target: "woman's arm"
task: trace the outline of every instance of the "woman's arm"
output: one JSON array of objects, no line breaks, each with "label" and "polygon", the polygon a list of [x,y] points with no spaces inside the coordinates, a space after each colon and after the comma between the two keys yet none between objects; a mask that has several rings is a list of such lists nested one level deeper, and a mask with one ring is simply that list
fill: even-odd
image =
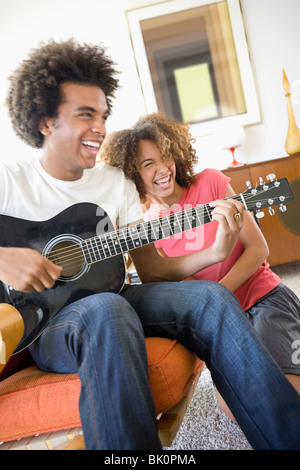
[{"label": "woman's arm", "polygon": [[[214,208],[212,215],[212,220],[218,221],[218,226],[215,241],[210,247],[192,254],[174,257],[161,257],[155,248],[153,244],[147,245],[130,252],[130,255],[140,278],[143,282],[160,281],[165,280],[180,281],[207,267],[225,260],[231,252],[239,235],[243,224],[244,214],[243,204],[232,199],[227,201],[223,200],[216,201],[211,204]],[[234,216],[238,211],[241,215],[240,221],[235,221]]]},{"label": "woman's arm", "polygon": [[[249,212],[245,212],[244,217],[244,223],[240,233],[239,238],[243,245],[245,250],[226,275],[219,282],[233,292],[245,282],[258,268],[267,258],[269,253],[268,247],[265,239],[261,231],[257,225],[253,217]],[[229,184],[226,194],[226,197],[233,196],[235,193]]]},{"label": "woman's arm", "polygon": [[[218,209],[215,214],[215,218],[219,222],[216,239],[215,243],[211,247],[192,254],[170,258],[165,256],[163,250],[156,250],[153,245],[149,245],[131,252],[131,256],[141,279],[145,282],[164,280],[172,280],[179,281],[187,278],[197,272],[211,265],[225,260],[229,255],[238,237],[239,237],[245,249],[243,253],[220,283],[227,287],[233,292],[252,275],[267,257],[269,252],[267,244],[259,228],[250,213],[244,212],[244,222],[239,225],[234,221],[232,221],[232,214],[237,210],[234,206],[227,218],[219,205]],[[235,193],[229,184],[225,197],[233,196]],[[213,204],[222,204],[221,200]],[[239,211],[243,213],[240,206]]]}]

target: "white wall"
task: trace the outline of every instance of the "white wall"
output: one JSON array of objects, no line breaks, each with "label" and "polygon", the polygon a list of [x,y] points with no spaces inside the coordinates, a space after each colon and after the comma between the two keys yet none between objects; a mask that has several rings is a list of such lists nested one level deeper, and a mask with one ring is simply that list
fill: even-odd
[{"label": "white wall", "polygon": [[[51,37],[60,40],[73,36],[83,41],[101,43],[105,46],[121,72],[120,78],[121,86],[114,105],[113,113],[108,122],[108,131],[129,126],[142,114],[148,111],[145,107],[130,41],[126,19],[125,10],[159,2],[143,0],[52,0],[45,2],[38,0],[0,0],[0,104],[0,132],[1,146],[0,161],[9,161],[25,158],[35,152],[17,139],[11,129],[3,103],[5,99],[7,84],[6,78],[24,57],[29,49],[36,46],[41,40],[47,41]],[[237,151],[237,159],[243,162],[253,163],[287,155],[284,146],[288,125],[285,98],[282,86],[282,67],[285,69],[291,85],[294,90],[293,99],[295,116],[300,128],[300,57],[298,51],[300,40],[299,20],[300,16],[300,0],[241,0],[245,24],[261,110],[262,124],[246,127],[246,139],[242,148]],[[212,137],[198,139],[196,145],[200,159],[199,169],[209,166],[221,169],[225,168],[230,161],[230,155],[225,151],[217,149]]]},{"label": "white wall", "polygon": [[288,124],[285,95],[283,89],[283,78],[282,71],[284,67],[291,86],[294,111],[297,123],[300,129],[300,56],[298,52],[300,41],[300,30],[299,26],[300,10],[300,0],[242,0],[242,5],[249,46],[254,73],[256,80],[259,99],[261,106],[262,124],[247,129],[247,139],[244,144],[249,163],[270,159],[286,155],[284,146],[288,128]]}]

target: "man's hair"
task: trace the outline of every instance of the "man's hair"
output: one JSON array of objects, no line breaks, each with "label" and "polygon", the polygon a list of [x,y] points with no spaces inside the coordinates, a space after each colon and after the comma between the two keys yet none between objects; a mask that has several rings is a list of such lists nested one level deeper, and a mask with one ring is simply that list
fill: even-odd
[{"label": "man's hair", "polygon": [[127,178],[135,183],[142,203],[147,201],[147,195],[144,183],[139,173],[138,145],[140,140],[150,140],[154,142],[160,151],[163,160],[167,161],[171,159],[174,160],[176,167],[176,180],[179,185],[187,188],[191,186],[195,180],[194,167],[198,160],[192,144],[194,140],[190,133],[188,125],[167,117],[160,113],[152,113],[141,117],[132,128],[113,132],[106,137],[100,151],[100,159],[104,161],[109,165],[121,168]]},{"label": "man's hair", "polygon": [[117,72],[114,67],[114,63],[106,54],[105,49],[98,45],[80,44],[72,38],[63,42],[56,42],[52,39],[47,43],[41,43],[38,48],[31,50],[28,59],[24,60],[9,78],[10,83],[6,100],[7,107],[14,131],[25,143],[35,148],[42,148],[44,137],[38,129],[42,118],[56,118],[58,114],[58,107],[63,101],[60,85],[67,82],[100,87],[105,94],[109,111],[111,111],[114,94],[118,87]]}]

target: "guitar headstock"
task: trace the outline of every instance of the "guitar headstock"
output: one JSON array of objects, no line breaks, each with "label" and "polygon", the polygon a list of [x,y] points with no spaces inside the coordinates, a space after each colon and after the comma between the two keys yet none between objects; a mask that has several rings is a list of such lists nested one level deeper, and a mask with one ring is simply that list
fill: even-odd
[{"label": "guitar headstock", "polygon": [[260,209],[269,208],[270,215],[274,215],[274,209],[271,207],[278,205],[280,210],[284,213],[287,209],[285,203],[294,199],[294,195],[286,178],[275,179],[275,175],[268,175],[269,182],[264,183],[260,177],[260,185],[250,188],[243,193],[244,202],[248,210],[256,212],[256,217],[260,218],[265,215]]}]

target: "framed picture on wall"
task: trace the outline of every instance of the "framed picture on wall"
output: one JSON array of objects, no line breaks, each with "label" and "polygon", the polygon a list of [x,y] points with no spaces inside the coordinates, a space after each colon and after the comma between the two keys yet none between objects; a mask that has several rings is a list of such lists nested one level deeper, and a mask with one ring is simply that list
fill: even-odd
[{"label": "framed picture on wall", "polygon": [[128,24],[145,104],[149,113],[159,111],[180,121],[189,123],[194,137],[213,133],[224,119],[228,125],[231,121],[239,122],[242,126],[259,123],[261,118],[239,0],[172,0],[145,7],[127,11]]}]

